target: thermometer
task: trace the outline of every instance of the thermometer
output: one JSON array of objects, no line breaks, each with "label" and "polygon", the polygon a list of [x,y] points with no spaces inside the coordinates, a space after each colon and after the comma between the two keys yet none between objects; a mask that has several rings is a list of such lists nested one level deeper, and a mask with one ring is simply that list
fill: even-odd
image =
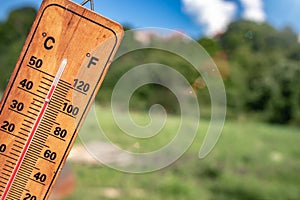
[{"label": "thermometer", "polygon": [[2,99],[0,107],[0,200],[10,199],[34,200],[47,199],[56,180],[61,170],[92,103],[107,72],[109,66],[119,46],[123,36],[123,30],[120,25],[81,6],[68,0],[44,0],[38,13]]}]

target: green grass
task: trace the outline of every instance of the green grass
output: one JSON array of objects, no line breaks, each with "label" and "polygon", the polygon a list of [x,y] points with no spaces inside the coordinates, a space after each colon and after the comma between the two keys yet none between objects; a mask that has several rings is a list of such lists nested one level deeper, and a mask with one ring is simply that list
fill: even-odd
[{"label": "green grass", "polygon": [[[299,187],[300,181],[300,137],[299,128],[269,125],[256,122],[247,122],[227,121],[222,135],[217,145],[211,154],[203,160],[198,160],[198,154],[202,143],[204,131],[208,125],[208,121],[202,121],[199,133],[190,149],[176,162],[170,166],[160,171],[138,175],[124,173],[105,167],[100,167],[77,165],[73,164],[73,169],[77,177],[77,188],[75,192],[69,199],[79,200],[84,199],[94,200],[103,199],[127,199],[131,200],[140,199],[204,199],[253,200],[268,199],[272,200],[293,199],[300,199],[300,191]],[[132,139],[124,135],[114,124],[107,108],[100,108],[102,125],[112,141],[126,149],[134,151],[134,144],[138,142],[142,152],[157,148],[168,142],[174,135],[170,134],[176,127],[177,117],[170,117],[168,124],[161,134],[148,140]],[[142,122],[147,119],[146,115],[135,113],[134,118],[138,121]],[[94,129],[88,126],[83,130],[84,134],[88,134]]]}]

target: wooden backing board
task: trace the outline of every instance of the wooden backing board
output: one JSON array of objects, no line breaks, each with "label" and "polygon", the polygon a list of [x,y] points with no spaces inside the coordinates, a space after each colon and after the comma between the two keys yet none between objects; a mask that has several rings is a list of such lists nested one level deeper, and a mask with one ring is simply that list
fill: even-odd
[{"label": "wooden backing board", "polygon": [[[90,107],[108,70],[110,64],[119,46],[123,36],[123,30],[120,25],[79,5],[67,0],[45,0],[42,4],[24,46],[1,102],[0,109],[0,197],[8,199],[47,199],[74,142],[79,130],[82,125]],[[36,131],[32,132],[33,127],[45,102],[55,78],[64,59],[67,63],[49,104]],[[13,175],[21,156],[25,155],[17,172]],[[23,151],[31,135],[32,139],[26,152]],[[6,196],[5,193],[9,182],[11,182],[10,189]],[[11,181],[12,175],[15,179]]]}]

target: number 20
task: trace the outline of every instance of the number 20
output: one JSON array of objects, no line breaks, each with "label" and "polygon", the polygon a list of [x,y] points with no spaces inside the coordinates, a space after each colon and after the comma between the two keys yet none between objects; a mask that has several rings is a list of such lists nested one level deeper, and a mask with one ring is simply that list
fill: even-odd
[{"label": "number 20", "polygon": [[11,123],[7,121],[4,121],[2,126],[1,127],[2,130],[7,131],[11,133],[15,130],[15,124]]},{"label": "number 20", "polygon": [[37,197],[30,194],[31,193],[26,193],[25,198],[24,196],[23,200],[37,200]]}]

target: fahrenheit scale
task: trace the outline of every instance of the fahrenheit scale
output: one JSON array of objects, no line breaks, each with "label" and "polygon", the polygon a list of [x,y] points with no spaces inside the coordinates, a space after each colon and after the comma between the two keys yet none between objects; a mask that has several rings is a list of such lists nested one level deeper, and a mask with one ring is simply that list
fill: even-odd
[{"label": "fahrenheit scale", "polygon": [[94,99],[123,36],[123,30],[120,25],[68,0],[44,0],[31,30],[2,99],[0,106],[0,196],[1,200],[9,199],[36,200],[48,198],[52,187],[67,157],[82,124]]}]

